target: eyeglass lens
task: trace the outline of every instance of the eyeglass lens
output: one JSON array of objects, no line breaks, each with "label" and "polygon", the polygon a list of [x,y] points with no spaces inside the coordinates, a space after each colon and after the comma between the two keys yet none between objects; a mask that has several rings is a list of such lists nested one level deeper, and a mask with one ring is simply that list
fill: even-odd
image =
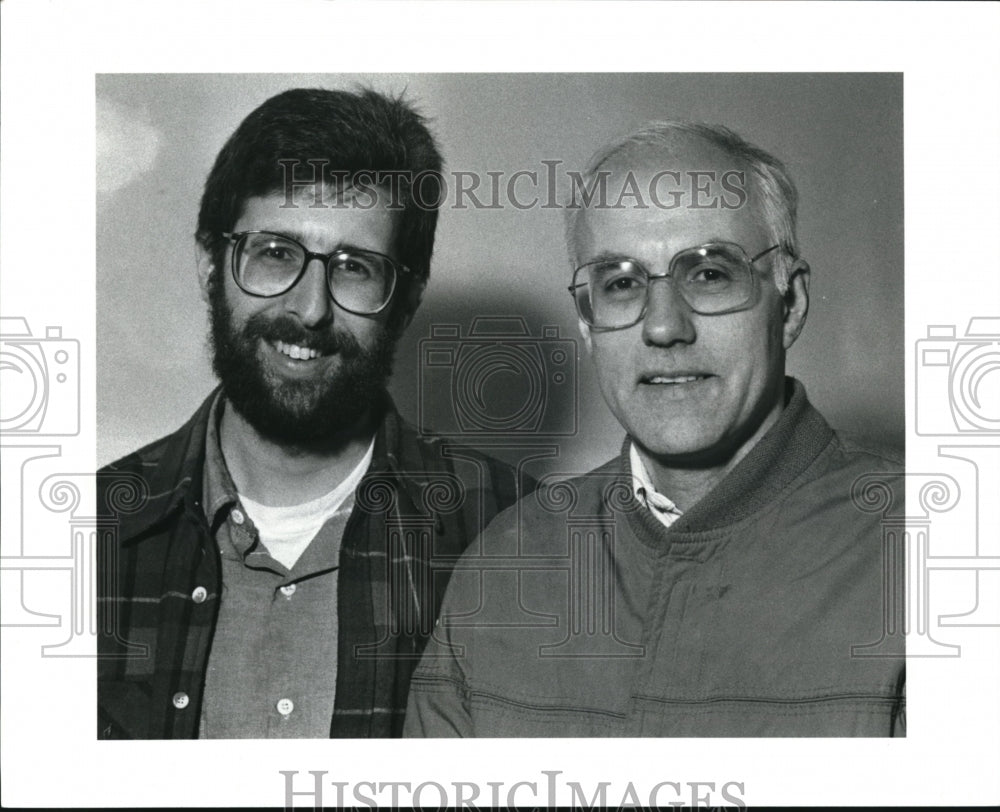
[{"label": "eyeglass lens", "polygon": [[[671,263],[669,279],[675,290],[695,312],[706,314],[718,313],[740,306],[750,299],[753,288],[753,277],[748,258],[737,246],[715,245],[691,249],[678,254]],[[631,259],[616,259],[591,263],[577,269],[574,279],[576,303],[581,316],[591,326],[611,328],[629,326],[639,321],[645,309],[651,280],[646,269]]]},{"label": "eyeglass lens", "polygon": [[[251,293],[262,296],[277,296],[289,290],[297,281],[307,262],[307,252],[299,243],[283,236],[269,233],[249,233],[242,236],[236,244],[234,262],[237,278],[241,287]],[[360,251],[334,253],[327,263],[327,277],[331,295],[336,303],[345,309],[357,312],[376,312],[385,305],[392,293],[395,281],[395,271],[388,259],[378,254]]]}]

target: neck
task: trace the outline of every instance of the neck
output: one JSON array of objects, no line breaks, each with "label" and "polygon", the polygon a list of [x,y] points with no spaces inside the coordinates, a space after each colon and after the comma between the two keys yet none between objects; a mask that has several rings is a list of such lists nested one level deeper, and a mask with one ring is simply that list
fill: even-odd
[{"label": "neck", "polygon": [[657,491],[671,500],[681,512],[686,512],[712,490],[725,475],[725,469],[684,469],[667,467],[638,446],[639,454]]},{"label": "neck", "polygon": [[779,418],[785,404],[780,399],[748,438],[717,449],[710,449],[697,454],[683,455],[657,455],[636,442],[636,448],[657,491],[669,498],[682,512],[688,511],[717,486],[740,461],[748,454]]},{"label": "neck", "polygon": [[289,506],[305,503],[328,493],[357,467],[369,447],[374,429],[370,414],[363,415],[355,424],[324,443],[321,448],[306,450],[279,444],[263,436],[226,402],[220,424],[220,446],[228,469],[238,492],[257,502],[271,506]]}]

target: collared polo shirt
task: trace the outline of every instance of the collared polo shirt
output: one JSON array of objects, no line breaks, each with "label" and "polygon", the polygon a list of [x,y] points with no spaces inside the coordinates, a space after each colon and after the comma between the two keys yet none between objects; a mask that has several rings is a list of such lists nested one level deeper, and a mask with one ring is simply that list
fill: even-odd
[{"label": "collared polo shirt", "polygon": [[[222,573],[222,594],[206,672],[199,736],[207,738],[328,738],[335,701],[338,651],[338,573],[341,541],[354,504],[353,488],[346,489],[345,499],[323,523],[300,555],[288,567],[269,553],[230,476],[221,451],[218,428],[223,400],[217,398],[208,422],[204,484],[206,514],[218,546]],[[370,451],[349,479],[359,481],[370,461]]]},{"label": "collared polo shirt", "polygon": [[634,443],[630,442],[629,447],[629,457],[634,495],[639,503],[645,506],[659,522],[668,528],[683,514],[670,499],[657,491],[650,478],[643,462],[637,451]]}]

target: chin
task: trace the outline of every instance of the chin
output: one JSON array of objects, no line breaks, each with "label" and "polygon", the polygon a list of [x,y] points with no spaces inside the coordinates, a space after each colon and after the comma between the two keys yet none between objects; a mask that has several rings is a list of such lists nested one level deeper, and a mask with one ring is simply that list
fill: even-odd
[{"label": "chin", "polygon": [[702,463],[709,466],[723,463],[733,456],[737,450],[728,446],[718,434],[707,432],[677,432],[665,433],[661,431],[654,434],[641,432],[628,432],[639,447],[658,460],[683,466]]}]

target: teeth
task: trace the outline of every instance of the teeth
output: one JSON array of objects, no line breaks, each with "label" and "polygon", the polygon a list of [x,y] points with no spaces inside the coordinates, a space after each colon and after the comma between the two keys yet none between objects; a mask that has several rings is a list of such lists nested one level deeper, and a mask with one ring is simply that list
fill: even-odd
[{"label": "teeth", "polygon": [[287,344],[282,341],[277,341],[275,345],[278,351],[294,359],[301,360],[309,360],[317,358],[320,354],[317,350],[292,344]]},{"label": "teeth", "polygon": [[703,376],[692,375],[690,376],[681,376],[673,377],[655,376],[649,379],[649,383],[660,384],[668,384],[687,383],[696,381],[702,378]]}]

